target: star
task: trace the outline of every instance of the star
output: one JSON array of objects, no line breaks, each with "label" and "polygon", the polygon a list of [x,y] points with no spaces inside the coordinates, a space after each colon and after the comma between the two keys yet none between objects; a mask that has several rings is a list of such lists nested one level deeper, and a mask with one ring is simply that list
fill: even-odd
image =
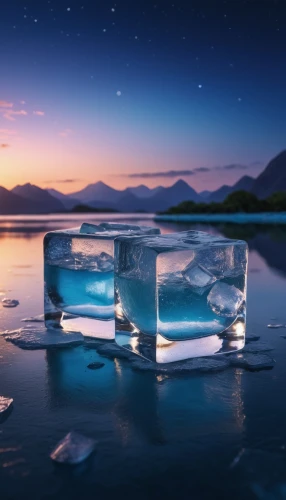
[{"label": "star", "polygon": [[242,98],[238,97],[240,98],[236,99],[240,102],[242,101]]},{"label": "star", "polygon": [[115,12],[115,8],[111,8],[111,11],[114,13]]},{"label": "star", "polygon": [[121,91],[118,90],[116,93],[116,94],[119,98],[122,94]]},{"label": "star", "polygon": [[39,21],[36,19],[34,19],[34,22],[37,23]]},{"label": "star", "polygon": [[199,88],[201,89],[202,88],[202,84],[199,84],[198,87]]},{"label": "star", "polygon": [[67,11],[71,11],[71,8],[69,7],[68,6]]}]

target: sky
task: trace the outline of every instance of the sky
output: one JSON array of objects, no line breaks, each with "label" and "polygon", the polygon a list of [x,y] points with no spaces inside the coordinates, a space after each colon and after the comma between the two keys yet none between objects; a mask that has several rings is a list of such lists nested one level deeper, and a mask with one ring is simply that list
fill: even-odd
[{"label": "sky", "polygon": [[0,185],[10,189],[16,185],[30,182],[44,188],[55,188],[66,193],[77,191],[87,184],[101,180],[119,189],[144,183],[150,187],[160,185],[169,186],[181,177],[198,191],[215,189],[224,184],[233,184],[243,175],[257,176],[272,157],[286,147],[286,0],[152,0],[93,1],[79,0],[10,0],[2,6],[0,20]]}]

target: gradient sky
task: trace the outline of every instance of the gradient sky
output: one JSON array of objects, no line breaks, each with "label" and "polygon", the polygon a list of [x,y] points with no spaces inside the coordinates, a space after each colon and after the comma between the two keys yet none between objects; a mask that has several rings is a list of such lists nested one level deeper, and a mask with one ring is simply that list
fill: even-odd
[{"label": "gradient sky", "polygon": [[286,147],[286,0],[200,0],[178,1],[119,0],[115,2],[75,0],[10,0],[2,6],[0,20],[0,185],[10,188],[29,181],[42,187],[54,187],[64,192],[76,191],[88,183],[100,180],[118,188],[144,183],[151,187],[171,184],[182,177],[197,190],[214,189],[224,183],[233,183],[244,174],[257,176],[268,161]]}]

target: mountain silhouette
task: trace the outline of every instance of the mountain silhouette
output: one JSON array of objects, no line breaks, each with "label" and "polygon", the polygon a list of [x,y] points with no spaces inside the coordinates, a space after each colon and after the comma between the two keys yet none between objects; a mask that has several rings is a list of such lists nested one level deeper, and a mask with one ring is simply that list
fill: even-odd
[{"label": "mountain silhouette", "polygon": [[245,175],[238,181],[232,186],[224,185],[222,186],[217,190],[209,194],[205,199],[208,202],[223,202],[230,193],[237,191],[242,190],[250,192],[252,189],[254,184],[254,180],[252,177]]},{"label": "mountain silhouette", "polygon": [[32,200],[25,198],[14,193],[0,186],[0,214],[35,214],[47,212],[46,211],[42,204]]},{"label": "mountain silhouette", "polygon": [[95,201],[106,201],[110,200],[112,203],[117,201],[122,195],[122,191],[117,190],[109,186],[101,181],[91,184],[90,184],[80,191],[70,194],[69,197],[76,199],[83,203],[91,204],[93,205]]},{"label": "mountain silhouette", "polygon": [[252,191],[258,198],[262,199],[266,198],[275,192],[280,191],[286,191],[286,150],[284,150],[268,163],[268,164],[262,173],[256,179],[253,186]]},{"label": "mountain silhouette", "polygon": [[12,193],[33,202],[37,203],[39,207],[39,213],[59,212],[65,210],[63,203],[59,200],[55,198],[47,191],[29,183],[22,185],[18,185],[11,190],[11,194]]},{"label": "mountain silhouette", "polygon": [[59,200],[60,200],[66,209],[69,210],[73,209],[75,206],[80,204],[80,202],[79,200],[68,196],[55,189],[51,188],[50,188],[46,190],[50,195]]}]

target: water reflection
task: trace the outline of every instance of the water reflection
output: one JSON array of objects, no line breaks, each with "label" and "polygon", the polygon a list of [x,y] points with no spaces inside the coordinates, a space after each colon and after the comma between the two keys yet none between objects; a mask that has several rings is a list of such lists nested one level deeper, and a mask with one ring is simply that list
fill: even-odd
[{"label": "water reflection", "polygon": [[92,411],[96,415],[109,413],[112,417],[118,438],[124,445],[131,444],[135,440],[144,441],[155,444],[165,444],[172,441],[197,440],[209,433],[217,433],[222,441],[238,435],[242,432],[245,418],[242,385],[243,371],[230,369],[218,374],[180,376],[168,375],[158,375],[154,373],[131,371],[130,362],[117,359],[113,360],[104,359],[105,365],[102,369],[94,371],[87,369],[87,363],[102,360],[94,349],[82,348],[51,350],[46,353],[47,369],[47,382],[50,408],[63,408],[67,411],[74,408]]}]

